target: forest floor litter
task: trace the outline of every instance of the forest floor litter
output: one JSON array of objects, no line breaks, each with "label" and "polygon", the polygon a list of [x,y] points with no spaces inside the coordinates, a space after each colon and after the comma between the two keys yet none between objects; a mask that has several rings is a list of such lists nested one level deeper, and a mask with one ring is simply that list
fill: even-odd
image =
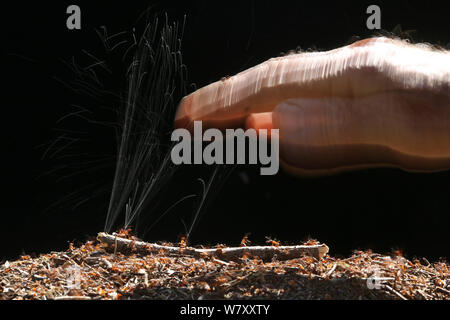
[{"label": "forest floor litter", "polygon": [[167,300],[248,299],[391,299],[450,300],[450,264],[444,260],[432,263],[425,258],[409,260],[399,255],[383,255],[367,251],[356,251],[348,258],[331,257],[328,253],[328,247],[313,240],[296,247],[295,255],[289,254],[290,249],[274,241],[269,246],[250,247],[242,240],[241,247],[229,248],[222,245],[211,248],[190,248],[182,241],[178,244],[147,244],[134,237],[128,231],[122,231],[118,234],[110,235],[99,233],[98,238],[78,246],[70,245],[66,252],[53,252],[32,258],[26,255],[15,261],[6,261],[0,265],[0,300],[36,300],[161,299]]}]

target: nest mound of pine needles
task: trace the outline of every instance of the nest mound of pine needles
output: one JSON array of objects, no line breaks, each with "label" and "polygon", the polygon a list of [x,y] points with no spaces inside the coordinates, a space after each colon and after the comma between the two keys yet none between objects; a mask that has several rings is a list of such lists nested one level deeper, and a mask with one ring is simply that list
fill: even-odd
[{"label": "nest mound of pine needles", "polygon": [[[0,299],[66,300],[129,299],[174,299],[178,300],[227,299],[287,299],[291,300],[306,299],[401,299],[450,300],[450,265],[444,261],[431,263],[424,259],[409,260],[399,255],[382,255],[367,251],[356,251],[349,258],[335,258],[325,253],[316,257],[306,253],[294,258],[278,259],[276,243],[271,244],[272,259],[262,259],[247,253],[232,259],[221,259],[221,255],[192,255],[194,249],[178,244],[178,252],[150,249],[153,244],[149,244],[147,253],[134,244],[139,240],[124,232],[115,236],[113,244],[101,237],[78,246],[70,245],[66,252],[53,252],[35,257],[23,256],[16,261],[3,263],[0,267]],[[304,246],[318,246],[318,242],[310,241]],[[164,243],[155,246],[169,247],[174,245]],[[216,252],[228,249],[223,246],[218,246]],[[127,247],[117,245],[121,242],[126,242]]]}]

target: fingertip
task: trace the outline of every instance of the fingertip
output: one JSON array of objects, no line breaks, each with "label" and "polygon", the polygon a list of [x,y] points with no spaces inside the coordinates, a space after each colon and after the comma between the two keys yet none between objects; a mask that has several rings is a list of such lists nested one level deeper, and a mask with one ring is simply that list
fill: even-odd
[{"label": "fingertip", "polygon": [[177,111],[175,115],[174,123],[174,127],[177,128],[185,128],[189,127],[193,120],[191,117],[192,95],[188,95],[188,96],[183,97],[177,109]]}]

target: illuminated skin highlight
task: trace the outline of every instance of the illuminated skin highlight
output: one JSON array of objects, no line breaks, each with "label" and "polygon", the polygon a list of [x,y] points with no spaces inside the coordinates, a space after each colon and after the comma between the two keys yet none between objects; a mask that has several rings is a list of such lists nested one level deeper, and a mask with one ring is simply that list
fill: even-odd
[{"label": "illuminated skin highlight", "polygon": [[402,41],[382,37],[362,40],[351,45],[325,52],[309,52],[274,58],[229,78],[208,85],[183,98],[179,106],[175,119],[175,127],[188,127],[195,120],[202,120],[204,127],[227,128],[242,127],[258,129],[280,129],[280,162],[288,172],[304,175],[323,175],[370,167],[396,167],[409,171],[438,171],[450,169],[450,52],[437,50],[425,45],[413,45]]}]

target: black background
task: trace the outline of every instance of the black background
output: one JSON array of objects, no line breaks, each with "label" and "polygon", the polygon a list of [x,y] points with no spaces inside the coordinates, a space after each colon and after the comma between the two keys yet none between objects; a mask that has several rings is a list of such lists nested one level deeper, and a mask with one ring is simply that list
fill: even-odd
[{"label": "black background", "polygon": [[[4,56],[2,60],[3,91],[6,95],[3,104],[3,196],[0,214],[0,260],[15,257],[20,254],[65,249],[68,241],[85,239],[87,235],[93,236],[103,228],[108,202],[108,193],[98,196],[91,190],[85,196],[93,198],[74,210],[61,206],[45,209],[69,192],[72,186],[94,179],[104,183],[104,190],[108,190],[113,167],[87,173],[64,183],[56,183],[57,175],[37,177],[51,168],[51,163],[41,160],[43,149],[36,147],[55,138],[52,128],[57,127],[56,121],[70,111],[70,105],[77,97],[54,78],[69,79],[72,75],[60,61],[83,56],[82,50],[101,52],[102,46],[93,29],[105,25],[111,33],[131,30],[139,16],[151,3],[155,3],[154,12],[168,11],[169,18],[178,20],[187,15],[183,52],[184,63],[188,66],[189,80],[199,87],[245,69],[295,47],[328,49],[347,44],[352,36],[367,36],[373,33],[366,29],[366,9],[369,4],[379,4],[382,11],[382,29],[391,30],[399,23],[403,30],[414,30],[413,39],[445,45],[450,42],[448,12],[441,3],[432,1],[265,1],[209,1],[169,2],[130,1],[124,2],[94,1],[22,2],[2,7],[5,36],[2,41]],[[282,172],[273,177],[260,176],[258,167],[238,167],[201,218],[191,240],[196,244],[218,243],[237,244],[247,231],[254,243],[263,243],[265,235],[287,242],[298,242],[310,236],[328,244],[333,254],[348,254],[355,248],[371,248],[381,253],[401,248],[408,256],[420,255],[433,259],[448,255],[448,233],[450,205],[450,172],[427,174],[412,174],[393,169],[374,169],[315,179],[299,179],[287,176]],[[93,142],[85,151],[114,153],[114,134],[101,126],[89,126],[89,135]],[[176,211],[150,234],[149,239],[175,241],[184,228]],[[79,4],[82,12],[82,30],[69,32],[66,27],[66,9],[69,4]],[[124,89],[125,83],[120,75],[114,73],[109,77],[110,87]],[[193,182],[187,182],[178,188],[192,188]],[[244,172],[250,178],[247,185],[241,177]]]}]

